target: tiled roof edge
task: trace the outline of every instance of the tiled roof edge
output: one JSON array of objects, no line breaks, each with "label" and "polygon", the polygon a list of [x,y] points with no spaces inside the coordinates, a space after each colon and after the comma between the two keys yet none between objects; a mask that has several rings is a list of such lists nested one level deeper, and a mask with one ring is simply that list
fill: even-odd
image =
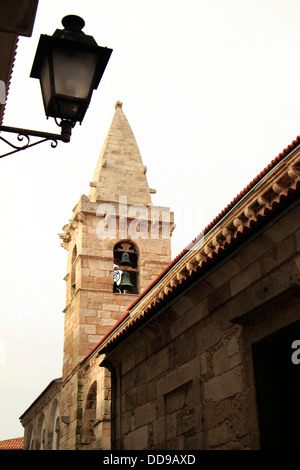
[{"label": "tiled roof edge", "polygon": [[8,96],[11,83],[13,70],[16,58],[19,40],[19,38],[17,35],[16,40],[13,55],[13,56],[10,73],[9,75],[9,79],[6,85],[6,93],[5,102],[3,106],[2,112],[0,118],[0,125],[2,125],[5,113]]},{"label": "tiled roof edge", "polygon": [[[283,209],[287,203],[300,193],[300,181],[298,181],[296,189],[289,190],[287,194],[281,195],[279,201],[274,202],[271,208],[267,208],[265,214],[258,217],[256,221],[251,221],[249,225],[244,227],[242,232],[237,232],[236,236],[231,241],[217,251],[212,253],[212,255],[205,260],[201,266],[196,267],[183,278],[177,286],[169,291],[164,297],[159,298],[146,309],[137,316],[132,318],[119,332],[117,326],[115,327],[116,333],[105,345],[99,354],[106,353],[118,344],[137,327],[152,316],[157,311],[164,307],[164,305],[180,292],[185,290],[201,273],[209,272],[211,268],[225,257],[238,246],[249,238],[255,232]],[[102,342],[103,343],[108,338],[104,338]],[[101,345],[101,344],[98,345],[98,349]]]},{"label": "tiled roof edge", "polygon": [[160,274],[134,301],[128,308],[127,311],[130,312],[133,307],[151,290],[172,267],[188,252],[193,245],[219,222],[241,199],[279,163],[292,151],[300,144],[300,136],[299,136],[286,148],[275,158],[233,199],[205,228],[205,229],[192,240],[170,263]]},{"label": "tiled roof edge", "polygon": [[286,157],[300,145],[300,136],[299,136],[264,168],[224,209],[212,221],[204,230],[201,234],[194,238],[194,240],[185,247],[171,262],[161,273],[140,295],[128,308],[125,314],[111,329],[90,352],[80,363],[81,366],[90,358],[109,337],[130,315],[131,310],[145,297],[150,290],[158,284],[161,280],[189,251],[191,246],[193,246],[197,241],[211,230],[233,207],[237,205],[240,200],[252,189]]},{"label": "tiled roof edge", "polygon": [[53,379],[47,386],[40,394],[32,403],[27,409],[20,417],[19,419],[21,420],[28,412],[38,401],[54,384],[58,383],[62,383],[62,378],[56,378],[58,379]]}]

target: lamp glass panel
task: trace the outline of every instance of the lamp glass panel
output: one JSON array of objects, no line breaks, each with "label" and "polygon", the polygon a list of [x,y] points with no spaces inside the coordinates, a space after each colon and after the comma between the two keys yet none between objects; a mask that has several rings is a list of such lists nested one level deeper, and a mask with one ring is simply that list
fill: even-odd
[{"label": "lamp glass panel", "polygon": [[53,52],[53,65],[55,89],[55,94],[82,99],[86,99],[89,97],[92,86],[98,58],[97,55],[82,51],[68,49],[62,50],[54,47]]},{"label": "lamp glass panel", "polygon": [[40,82],[44,104],[45,110],[47,110],[51,97],[51,86],[50,82],[49,65],[48,58],[49,57],[45,56],[42,68],[41,67],[40,78]]}]

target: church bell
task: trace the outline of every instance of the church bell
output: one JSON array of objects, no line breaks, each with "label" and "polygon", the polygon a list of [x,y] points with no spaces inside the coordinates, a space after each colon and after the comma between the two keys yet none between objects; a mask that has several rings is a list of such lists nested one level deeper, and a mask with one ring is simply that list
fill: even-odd
[{"label": "church bell", "polygon": [[131,264],[131,263],[130,259],[129,254],[128,252],[124,252],[123,254],[122,252],[121,265],[124,266],[130,266]]},{"label": "church bell", "polygon": [[128,271],[124,271],[122,274],[121,279],[119,286],[122,290],[132,290],[133,286],[134,287],[132,283],[131,282],[130,274]]}]

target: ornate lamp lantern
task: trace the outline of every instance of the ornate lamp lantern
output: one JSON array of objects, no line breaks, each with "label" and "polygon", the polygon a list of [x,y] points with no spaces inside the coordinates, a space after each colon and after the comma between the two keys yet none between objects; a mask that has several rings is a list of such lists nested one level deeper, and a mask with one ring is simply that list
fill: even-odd
[{"label": "ornate lamp lantern", "polygon": [[63,18],[62,23],[65,29],[61,30],[56,30],[53,36],[41,35],[30,75],[33,78],[38,78],[40,82],[46,116],[67,121],[71,124],[82,121],[90,102],[93,90],[97,88],[102,77],[111,54],[112,50],[107,48],[98,46],[94,38],[83,33],[82,29],[85,24],[83,19],[74,15],[70,15]]},{"label": "ornate lamp lantern", "polygon": [[89,106],[93,91],[97,88],[102,77],[112,52],[109,48],[98,46],[93,37],[85,34],[82,30],[85,24],[83,19],[74,15],[68,15],[62,19],[63,30],[57,29],[53,36],[41,35],[32,67],[30,77],[39,79],[40,83],[46,117],[54,117],[56,122],[61,128],[61,135],[50,134],[42,132],[0,126],[0,131],[19,133],[19,135],[27,137],[28,144],[18,149],[22,150],[36,144],[30,144],[28,135],[43,137],[44,140],[61,140],[65,142],[70,142],[71,131],[77,122],[81,123]]}]

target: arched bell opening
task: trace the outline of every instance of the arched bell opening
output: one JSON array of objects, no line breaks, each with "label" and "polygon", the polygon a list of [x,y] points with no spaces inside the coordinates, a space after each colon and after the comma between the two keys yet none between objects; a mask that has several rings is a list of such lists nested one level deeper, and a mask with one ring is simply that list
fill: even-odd
[{"label": "arched bell opening", "polygon": [[115,293],[126,294],[138,294],[138,254],[136,246],[130,241],[126,240],[127,241],[122,241],[116,244],[114,248],[114,285],[113,290]]}]

